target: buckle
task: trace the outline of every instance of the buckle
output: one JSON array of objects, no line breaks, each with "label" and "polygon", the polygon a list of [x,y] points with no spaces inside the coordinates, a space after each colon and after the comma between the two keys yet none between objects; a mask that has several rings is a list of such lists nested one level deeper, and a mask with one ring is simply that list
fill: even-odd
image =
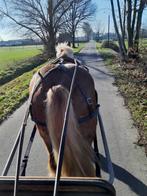
[{"label": "buckle", "polygon": [[62,57],[59,59],[61,61],[58,63],[62,65],[64,61],[64,59]]},{"label": "buckle", "polygon": [[90,96],[88,99],[87,97],[87,101],[88,105],[92,105],[93,104],[92,99]]}]

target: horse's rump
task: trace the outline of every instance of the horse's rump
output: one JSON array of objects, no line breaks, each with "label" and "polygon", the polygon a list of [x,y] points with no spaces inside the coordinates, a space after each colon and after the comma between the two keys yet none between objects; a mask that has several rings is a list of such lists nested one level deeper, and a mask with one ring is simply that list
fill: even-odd
[{"label": "horse's rump", "polygon": [[[32,101],[31,111],[33,120],[35,121],[39,128],[39,132],[40,132],[47,146],[48,141],[52,137],[49,129],[49,134],[43,132],[47,132],[46,126],[47,124],[49,113],[52,114],[48,110],[48,115],[46,115],[46,111],[47,105],[51,107],[49,100],[49,95],[54,96],[58,91],[60,95],[67,95],[63,98],[67,97],[71,82],[73,71],[75,66],[72,63],[70,66],[66,67],[59,65],[59,68],[55,69],[53,72],[49,73],[47,77],[43,78],[41,83],[37,90],[34,94]],[[97,120],[94,117],[81,124],[78,124],[78,119],[87,115],[95,110],[96,106],[96,98],[95,93],[94,82],[90,74],[82,67],[78,67],[78,69],[73,89],[72,98],[72,108],[74,112],[74,116],[76,120],[75,125],[78,126],[78,130],[80,135],[90,147],[92,142],[93,142],[95,137],[96,131],[96,124]],[[58,99],[64,97],[56,96],[59,98],[54,102],[53,106],[56,107],[55,103],[56,104],[60,104],[60,108],[59,106],[56,108],[59,113],[59,117],[55,121],[63,121],[60,118],[60,110],[63,105],[63,99]],[[39,70],[43,76],[49,69],[53,67],[53,65],[48,65]],[[32,78],[31,87],[35,81]],[[60,138],[60,133],[54,137]],[[82,174],[79,176],[83,176],[87,174]],[[51,123],[47,126],[52,126]],[[38,74],[36,77],[40,77]],[[65,92],[62,94],[61,91]],[[54,94],[55,90],[57,92]],[[72,115],[69,115],[69,119],[70,117]],[[73,160],[75,159],[73,156]],[[52,121],[53,123],[53,118]]]}]

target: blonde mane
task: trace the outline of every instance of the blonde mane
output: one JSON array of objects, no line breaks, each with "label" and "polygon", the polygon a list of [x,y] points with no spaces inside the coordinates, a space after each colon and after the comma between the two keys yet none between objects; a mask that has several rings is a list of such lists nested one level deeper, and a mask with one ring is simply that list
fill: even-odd
[{"label": "blonde mane", "polygon": [[67,57],[74,58],[74,56],[72,48],[67,45],[67,43],[61,43],[57,45],[56,48],[56,56],[58,59],[61,55],[62,56],[66,55]]}]

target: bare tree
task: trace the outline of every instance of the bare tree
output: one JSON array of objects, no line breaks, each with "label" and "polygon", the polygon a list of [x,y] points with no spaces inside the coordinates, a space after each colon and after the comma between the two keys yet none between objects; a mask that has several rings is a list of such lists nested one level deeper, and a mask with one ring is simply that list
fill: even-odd
[{"label": "bare tree", "polygon": [[0,8],[0,13],[6,16],[22,28],[25,33],[28,33],[33,34],[41,39],[44,45],[45,50],[47,57],[54,56],[55,54],[56,34],[58,31],[63,22],[63,17],[66,12],[72,4],[72,0],[19,0],[5,0],[3,1],[4,3],[3,8]]},{"label": "bare tree", "polygon": [[75,34],[78,27],[85,21],[90,18],[94,15],[96,11],[96,7],[95,4],[92,3],[92,0],[73,0],[73,4],[72,5],[68,11],[64,16],[64,21],[66,21],[66,23],[64,27],[64,30],[68,31],[69,34],[71,34],[73,47],[75,47]]},{"label": "bare tree", "polygon": [[[113,0],[110,0],[112,12],[113,19],[114,23],[115,31],[116,31],[119,43],[120,51],[122,59],[125,59],[125,61],[127,57],[132,57],[132,50],[133,52],[133,57],[138,56],[139,40],[141,25],[142,17],[144,9],[147,3],[147,0],[123,0],[123,13],[121,13],[121,11],[120,0],[117,0],[117,6],[119,22],[117,21],[116,16],[115,8]],[[127,32],[128,49],[126,49],[125,40],[125,32]]]},{"label": "bare tree", "polygon": [[89,41],[93,32],[93,31],[89,23],[88,22],[84,22],[82,28],[88,41]]},{"label": "bare tree", "polygon": [[[126,60],[127,57],[126,56],[125,45],[124,47],[125,44],[121,34],[119,31],[119,26],[117,22],[115,11],[114,4],[113,0],[110,0],[112,12],[113,22],[114,22],[114,26],[118,39],[118,40],[120,51],[121,56],[122,60]],[[117,0],[118,2],[119,4],[119,0]]]},{"label": "bare tree", "polygon": [[100,35],[104,34],[105,30],[105,26],[104,26],[102,21],[101,20],[97,20],[99,21],[96,21],[93,27],[94,29],[94,31],[97,37],[97,41],[99,41],[100,37]]},{"label": "bare tree", "polygon": [[139,5],[137,18],[136,21],[136,29],[134,37],[134,46],[136,51],[138,52],[139,46],[139,40],[141,27],[142,19],[143,12],[145,7],[147,4],[147,0],[141,0]]}]

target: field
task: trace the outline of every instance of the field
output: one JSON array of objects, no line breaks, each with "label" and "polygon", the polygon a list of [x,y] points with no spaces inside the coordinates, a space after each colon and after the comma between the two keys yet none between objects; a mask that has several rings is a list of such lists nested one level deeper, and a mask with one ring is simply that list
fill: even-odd
[{"label": "field", "polygon": [[32,69],[34,63],[27,60],[41,53],[41,46],[24,46],[22,47],[1,47],[0,50],[0,85],[1,85],[24,73],[24,72],[29,70]]},{"label": "field", "polygon": [[[29,83],[33,75],[37,70],[39,68],[36,68],[32,70],[32,71],[24,73],[24,74],[3,85],[1,86],[0,87],[0,123],[10,114],[16,109],[25,101],[28,96],[28,91]],[[40,68],[42,66],[41,64]]]},{"label": "field", "polygon": [[11,66],[11,65],[15,64],[20,61],[27,59],[41,53],[41,48],[43,47],[39,46],[20,46],[16,47],[0,47],[0,70],[6,69],[6,68]]},{"label": "field", "polygon": [[[23,61],[27,59],[37,55],[41,53],[43,48],[42,46],[17,46],[15,47],[0,47],[0,72],[6,69],[6,70],[10,69],[16,64],[18,64],[18,62]],[[82,45],[81,43],[79,47],[74,49],[74,52],[79,52],[79,50],[83,47],[83,43]]]},{"label": "field", "polygon": [[[40,57],[38,61],[38,56],[30,59],[33,56],[39,54],[40,50],[33,47],[28,47],[24,48],[26,50],[25,54],[21,54],[25,52],[22,48],[14,48],[13,52],[13,48],[7,49],[3,48],[2,53],[3,53],[5,54],[2,60],[0,61],[4,63],[1,66],[1,71],[6,73],[1,76],[0,81],[1,82],[0,87],[0,123],[5,119],[16,109],[27,99],[28,95],[28,91],[29,83],[33,75],[39,68],[43,66],[40,59]],[[11,56],[9,63],[11,64],[11,66],[7,66],[9,65],[5,62],[5,58],[7,62],[8,62],[6,58],[6,52],[8,49],[8,53],[12,52],[10,56]],[[80,44],[79,47],[74,49],[74,53],[78,53],[84,46],[84,44]],[[16,59],[17,63],[12,62],[16,62],[11,59]],[[20,56],[16,54],[17,52],[20,53]],[[30,53],[28,52],[30,49]]]}]

